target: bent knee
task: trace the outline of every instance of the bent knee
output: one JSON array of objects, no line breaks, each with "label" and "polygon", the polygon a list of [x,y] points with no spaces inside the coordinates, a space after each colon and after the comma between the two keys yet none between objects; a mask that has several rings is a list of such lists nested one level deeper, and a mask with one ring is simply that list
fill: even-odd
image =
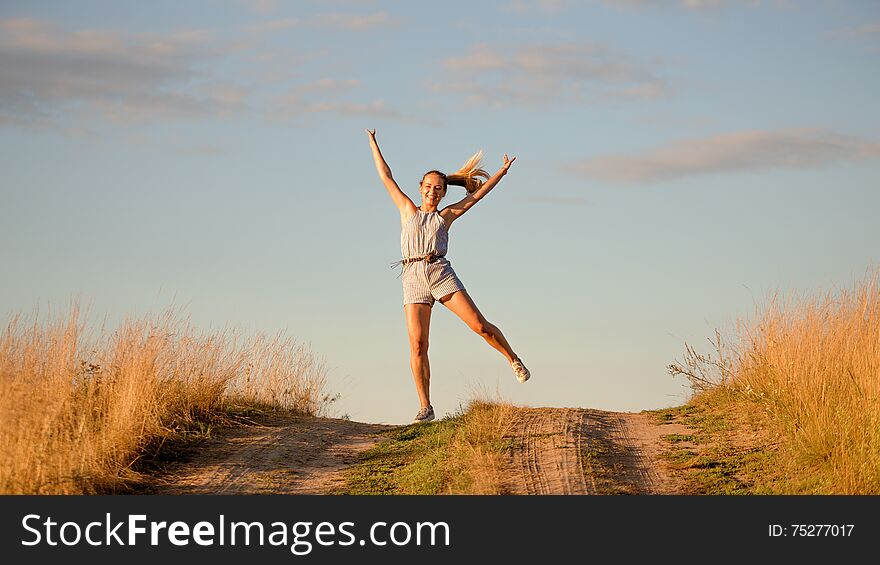
[{"label": "bent knee", "polygon": [[470,325],[471,329],[482,336],[487,336],[493,333],[494,326],[483,318]]}]

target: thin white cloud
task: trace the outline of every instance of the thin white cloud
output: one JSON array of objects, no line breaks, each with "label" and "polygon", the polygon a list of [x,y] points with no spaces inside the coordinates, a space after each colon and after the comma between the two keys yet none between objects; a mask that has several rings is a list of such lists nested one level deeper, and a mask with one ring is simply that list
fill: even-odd
[{"label": "thin white cloud", "polygon": [[845,135],[822,129],[801,128],[773,131],[745,131],[677,142],[641,153],[626,155],[608,155],[585,159],[568,167],[568,172],[615,184],[630,184],[658,182],[696,175],[753,171],[776,168],[791,169],[811,169],[837,162],[880,158],[880,142]]},{"label": "thin white cloud", "polygon": [[[311,4],[316,4],[324,7],[332,5],[361,7],[370,6],[377,4],[379,0],[310,0]],[[298,2],[302,0],[294,0]]]},{"label": "thin white cloud", "polygon": [[575,0],[515,0],[505,6],[505,10],[521,15],[529,15],[533,13],[539,13],[555,15],[561,13],[575,5]]},{"label": "thin white cloud", "polygon": [[564,197],[542,196],[533,196],[525,198],[528,202],[561,206],[570,207],[570,206],[583,207],[589,206],[590,204],[586,199],[579,197]]},{"label": "thin white cloud", "polygon": [[212,157],[224,154],[226,152],[224,148],[215,144],[197,144],[193,145],[180,146],[180,151],[187,154]]},{"label": "thin white cloud", "polygon": [[[736,0],[733,1],[729,0],[679,0],[678,4],[683,8],[688,9],[698,10],[718,7],[725,4],[732,4],[736,2]],[[747,3],[739,0],[739,3]],[[753,0],[751,3],[755,3]]]},{"label": "thin white cloud", "polygon": [[42,127],[67,117],[103,117],[118,122],[128,123],[164,118],[195,117],[227,115],[243,109],[247,92],[244,87],[214,79],[197,69],[197,65],[220,55],[224,48],[212,44],[212,33],[202,30],[187,30],[163,35],[129,34],[105,30],[68,31],[52,23],[33,19],[0,20],[0,114],[7,116],[5,121]]},{"label": "thin white cloud", "polygon": [[342,115],[365,115],[392,118],[403,118],[400,113],[387,107],[382,99],[366,103],[359,101],[345,100],[347,94],[360,85],[360,81],[352,79],[343,80],[327,78],[296,86],[290,89],[282,95],[276,98],[270,109],[271,117],[282,119],[294,119],[308,114],[327,113]]},{"label": "thin white cloud", "polygon": [[509,46],[474,45],[466,55],[446,59],[443,64],[449,75],[445,80],[431,85],[435,91],[458,95],[468,102],[496,106],[512,104],[533,105],[561,102],[582,103],[595,99],[616,98],[655,98],[669,95],[669,85],[649,65],[635,61],[625,54],[598,43],[582,42]]},{"label": "thin white cloud", "polygon": [[876,34],[880,33],[880,21],[858,27],[853,30],[853,33],[857,35]]},{"label": "thin white cloud", "polygon": [[251,11],[260,14],[266,14],[271,13],[277,10],[279,6],[279,0],[235,0],[235,3],[242,6]]},{"label": "thin white cloud", "polygon": [[334,113],[344,115],[371,116],[391,118],[403,118],[403,115],[398,111],[388,108],[383,100],[378,100],[368,103],[346,102],[321,102],[311,103],[306,110],[311,113],[324,112]]},{"label": "thin white cloud", "polygon": [[752,0],[599,0],[604,4],[611,6],[629,8],[668,7],[678,8],[688,10],[707,10],[730,6],[746,5],[753,6],[760,5],[763,3],[773,3],[779,5],[786,5],[792,3],[792,0]]},{"label": "thin white cloud", "polygon": [[301,84],[289,89],[283,94],[275,98],[270,111],[273,116],[283,118],[289,118],[312,112],[320,104],[326,104],[329,99],[337,98],[360,84],[357,80],[322,79],[309,83]]},{"label": "thin white cloud", "polygon": [[395,28],[400,25],[401,20],[384,12],[380,12],[375,14],[365,15],[346,14],[338,13],[319,14],[313,18],[314,24],[319,27],[355,31],[363,31],[381,28]]},{"label": "thin white cloud", "polygon": [[286,30],[298,27],[303,25],[303,20],[299,18],[283,18],[252,25],[247,29],[250,31],[259,33],[266,32],[271,32],[281,30]]},{"label": "thin white cloud", "polygon": [[[748,6],[757,6],[768,4],[787,6],[795,4],[801,0],[597,0],[603,4],[609,6],[628,9],[662,8],[667,9],[678,9],[694,11],[708,11],[725,7]],[[564,13],[578,6],[578,2],[574,0],[512,0],[503,7],[506,11],[525,16],[536,14],[546,14],[555,15]]]},{"label": "thin white cloud", "polygon": [[829,32],[829,35],[838,36],[854,37],[875,36],[875,34],[880,34],[880,20],[855,27],[843,28],[837,29]]},{"label": "thin white cloud", "polygon": [[248,26],[249,31],[257,33],[266,33],[292,29],[319,29],[333,31],[368,31],[378,29],[395,29],[401,25],[401,19],[386,12],[379,12],[365,15],[346,13],[325,13],[299,18],[282,18]]}]

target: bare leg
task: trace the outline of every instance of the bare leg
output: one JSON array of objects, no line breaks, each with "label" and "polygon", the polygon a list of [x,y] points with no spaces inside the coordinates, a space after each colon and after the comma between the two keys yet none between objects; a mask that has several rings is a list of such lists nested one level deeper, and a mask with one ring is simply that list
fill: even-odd
[{"label": "bare leg", "polygon": [[410,347],[410,364],[421,408],[430,406],[430,369],[427,351],[430,320],[432,307],[427,304],[404,304]]},{"label": "bare leg", "polygon": [[517,357],[499,328],[487,321],[480,312],[466,291],[457,291],[449,295],[442,297],[440,301],[467,324],[470,328],[481,336],[494,348],[507,358],[508,362],[512,363]]}]

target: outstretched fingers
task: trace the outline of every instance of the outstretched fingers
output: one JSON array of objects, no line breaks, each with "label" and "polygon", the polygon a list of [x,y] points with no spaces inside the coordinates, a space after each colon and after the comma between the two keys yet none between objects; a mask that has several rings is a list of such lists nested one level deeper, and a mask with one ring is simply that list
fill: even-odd
[{"label": "outstretched fingers", "polygon": [[516,157],[515,155],[513,158],[508,158],[508,156],[505,152],[504,157],[504,165],[503,165],[505,170],[509,169],[510,165],[515,161]]}]

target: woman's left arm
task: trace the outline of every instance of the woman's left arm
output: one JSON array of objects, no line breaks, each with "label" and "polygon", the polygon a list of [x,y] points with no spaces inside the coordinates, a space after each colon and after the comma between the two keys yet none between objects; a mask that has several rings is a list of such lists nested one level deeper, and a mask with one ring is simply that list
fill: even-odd
[{"label": "woman's left arm", "polygon": [[444,208],[441,213],[448,224],[463,214],[493,189],[507,173],[511,165],[517,157],[509,158],[507,154],[504,154],[504,165],[478,189],[464,197],[463,199]]}]

